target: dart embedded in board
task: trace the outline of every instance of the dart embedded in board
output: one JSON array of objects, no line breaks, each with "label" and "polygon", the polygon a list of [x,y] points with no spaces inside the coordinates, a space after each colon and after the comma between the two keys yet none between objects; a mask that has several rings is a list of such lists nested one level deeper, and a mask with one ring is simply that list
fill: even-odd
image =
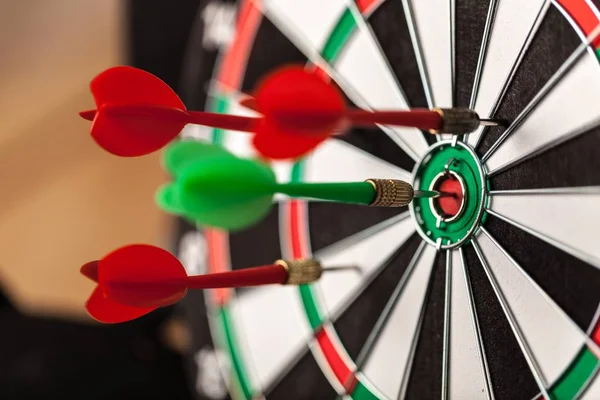
[{"label": "dart embedded in board", "polygon": [[268,285],[300,285],[315,282],[327,271],[356,270],[356,266],[341,266],[323,267],[319,261],[313,259],[299,260],[276,260],[273,264],[217,273],[198,275],[188,275],[184,267],[178,259],[167,251],[154,246],[141,244],[132,244],[117,249],[100,260],[88,262],[82,266],[80,273],[98,284],[86,304],[86,308],[91,316],[100,322],[111,323],[123,322],[140,317],[160,307],[172,305],[180,300],[186,295],[188,290],[249,287]]},{"label": "dart embedded in board", "polygon": [[164,164],[174,181],[165,185],[158,192],[156,198],[159,205],[163,210],[186,218],[200,224],[233,231],[244,229],[256,223],[266,216],[273,205],[274,194],[282,194],[292,198],[306,198],[315,200],[380,207],[403,207],[410,203],[414,197],[436,197],[443,194],[437,191],[415,191],[408,182],[392,179],[371,179],[361,182],[285,183],[278,183],[270,166],[260,161],[239,158],[217,145],[188,140],[184,140],[171,144],[165,153]]},{"label": "dart embedded in board", "polygon": [[82,111],[80,117],[93,121],[90,134],[102,148],[115,155],[126,157],[140,156],[159,150],[177,137],[186,124],[195,124],[254,134],[253,145],[264,158],[275,159],[295,159],[306,155],[331,136],[342,134],[351,126],[372,127],[380,124],[413,127],[433,133],[465,134],[474,131],[481,125],[496,125],[500,121],[481,119],[473,110],[461,109],[426,109],[369,111],[347,107],[343,97],[334,84],[319,75],[300,66],[283,67],[268,74],[259,82],[252,96],[243,98],[242,104],[254,110],[259,116],[252,117],[205,112],[189,111],[173,90],[164,82],[152,74],[136,68],[122,66],[108,69],[97,76],[89,85],[98,109]]}]

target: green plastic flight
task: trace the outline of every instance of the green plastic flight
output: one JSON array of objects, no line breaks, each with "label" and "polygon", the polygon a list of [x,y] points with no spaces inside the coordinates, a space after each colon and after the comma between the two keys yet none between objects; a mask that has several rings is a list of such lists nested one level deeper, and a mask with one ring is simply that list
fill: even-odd
[{"label": "green plastic flight", "polygon": [[326,183],[278,183],[271,167],[261,161],[236,157],[218,145],[193,141],[180,141],[170,146],[165,153],[164,163],[165,167],[173,177],[173,182],[165,185],[159,189],[156,198],[157,203],[164,211],[184,217],[199,224],[232,231],[242,230],[258,222],[267,215],[273,204],[273,196],[278,193],[293,197],[357,204],[370,204],[375,196],[375,190],[369,182]]}]

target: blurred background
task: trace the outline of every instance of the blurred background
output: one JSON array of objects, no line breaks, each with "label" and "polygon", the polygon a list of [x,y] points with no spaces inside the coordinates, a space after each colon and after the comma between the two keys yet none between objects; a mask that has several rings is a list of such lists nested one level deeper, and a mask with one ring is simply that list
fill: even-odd
[{"label": "blurred background", "polygon": [[186,328],[174,310],[165,310],[133,322],[116,326],[104,326],[91,321],[85,312],[84,304],[94,285],[78,273],[80,265],[124,244],[138,242],[169,247],[170,222],[153,204],[153,194],[165,178],[156,155],[133,159],[120,159],[101,151],[89,137],[89,123],[78,117],[78,111],[94,107],[88,88],[89,81],[105,68],[119,64],[130,64],[151,71],[177,88],[186,41],[200,1],[108,0],[0,0],[0,177],[2,185],[0,219],[0,399],[55,398],[113,399],[128,398],[186,399],[190,397],[185,375]]}]

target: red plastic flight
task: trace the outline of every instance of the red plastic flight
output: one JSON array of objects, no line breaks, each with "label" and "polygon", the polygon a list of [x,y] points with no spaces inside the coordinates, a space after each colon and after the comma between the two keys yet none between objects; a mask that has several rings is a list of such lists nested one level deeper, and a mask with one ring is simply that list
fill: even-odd
[{"label": "red plastic flight", "polygon": [[278,264],[212,274],[188,276],[183,266],[176,257],[162,248],[141,244],[135,244],[122,247],[110,253],[101,260],[87,263],[81,267],[81,273],[99,284],[87,301],[86,308],[92,317],[102,322],[109,323],[122,322],[140,317],[160,307],[174,304],[186,295],[188,289],[203,289],[227,287],[238,287],[285,283],[289,276],[284,266]]},{"label": "red plastic flight", "polygon": [[274,159],[287,159],[299,157],[312,150],[331,135],[342,132],[351,125],[368,126],[379,124],[409,126],[433,130],[441,128],[442,118],[438,112],[427,110],[395,111],[369,111],[347,108],[344,99],[335,84],[300,66],[284,67],[269,74],[257,87],[253,97],[245,97],[239,102],[244,106],[262,115],[257,118],[213,113],[188,111],[173,90],[164,82],[150,73],[131,67],[122,66],[109,69],[98,75],[91,83],[91,90],[98,109],[80,112],[83,118],[93,121],[91,133],[96,142],[107,151],[116,155],[127,157],[144,155],[160,149],[176,137],[184,126],[189,123],[255,133],[254,146],[263,156]]}]

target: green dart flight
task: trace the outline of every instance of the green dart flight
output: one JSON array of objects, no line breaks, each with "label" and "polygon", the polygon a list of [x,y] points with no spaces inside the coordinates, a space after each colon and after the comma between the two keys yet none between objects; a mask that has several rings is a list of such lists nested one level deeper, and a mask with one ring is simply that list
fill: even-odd
[{"label": "green dart flight", "polygon": [[163,164],[174,180],[159,189],[156,199],[159,206],[167,212],[178,215],[202,225],[233,231],[244,229],[258,222],[267,215],[273,204],[273,195],[280,193],[290,197],[375,206],[394,207],[406,206],[415,195],[411,185],[402,181],[387,179],[372,179],[362,182],[318,183],[278,183],[271,167],[263,162],[249,159],[239,158],[218,145],[186,140],[171,144],[165,153]]}]

